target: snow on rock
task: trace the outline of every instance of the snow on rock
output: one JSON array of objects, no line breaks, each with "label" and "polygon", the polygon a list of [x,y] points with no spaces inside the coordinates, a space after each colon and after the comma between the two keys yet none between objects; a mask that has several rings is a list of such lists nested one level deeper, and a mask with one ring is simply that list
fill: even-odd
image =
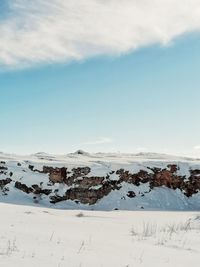
[{"label": "snow on rock", "polygon": [[53,155],[42,152],[27,156],[20,156],[9,154],[0,153],[0,201],[7,203],[15,203],[67,209],[110,210],[116,209],[133,210],[143,209],[150,210],[200,210],[200,159],[184,158],[162,154],[150,153],[129,154],[111,153],[100,153],[92,154],[79,150],[77,152],[66,155]]}]

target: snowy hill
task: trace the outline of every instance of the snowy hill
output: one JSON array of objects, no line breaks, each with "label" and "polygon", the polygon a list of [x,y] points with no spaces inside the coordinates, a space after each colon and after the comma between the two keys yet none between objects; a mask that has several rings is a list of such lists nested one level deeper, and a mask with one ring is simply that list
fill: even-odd
[{"label": "snowy hill", "polygon": [[185,158],[153,153],[126,154],[112,153],[101,153],[91,154],[80,150],[66,155],[52,155],[42,152],[27,156],[22,156],[0,153],[0,202],[70,209],[109,210],[115,209],[136,210],[142,209],[149,210],[200,210],[200,159]]}]

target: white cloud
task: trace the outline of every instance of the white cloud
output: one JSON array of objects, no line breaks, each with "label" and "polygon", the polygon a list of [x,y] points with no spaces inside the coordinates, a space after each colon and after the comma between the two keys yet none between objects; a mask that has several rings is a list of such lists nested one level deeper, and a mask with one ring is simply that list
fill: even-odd
[{"label": "white cloud", "polygon": [[72,60],[81,60],[96,55],[118,55],[122,53],[126,53],[143,46],[155,43],[166,44],[176,37],[187,32],[200,30],[200,0],[36,0],[32,1],[28,0],[7,0],[9,4],[9,12],[2,17],[0,21],[0,65],[6,67],[21,67],[57,62],[68,62]]},{"label": "white cloud", "polygon": [[195,147],[194,145],[194,150],[200,150],[200,145],[196,145]]},{"label": "white cloud", "polygon": [[97,140],[85,142],[79,145],[95,145],[104,144],[113,143],[113,140],[110,138],[106,137],[102,137],[98,139]]}]

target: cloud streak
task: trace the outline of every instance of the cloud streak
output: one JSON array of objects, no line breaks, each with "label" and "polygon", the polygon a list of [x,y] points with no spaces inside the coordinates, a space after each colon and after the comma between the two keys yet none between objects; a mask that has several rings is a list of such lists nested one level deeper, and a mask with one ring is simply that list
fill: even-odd
[{"label": "cloud streak", "polygon": [[32,1],[28,0],[8,0],[8,10],[0,20],[0,64],[2,67],[15,68],[20,68],[40,64],[45,64],[87,59],[89,57],[100,55],[118,55],[132,51],[140,47],[156,43],[165,44],[169,43],[174,38],[188,32],[200,30],[200,0],[123,0],[36,0]]}]

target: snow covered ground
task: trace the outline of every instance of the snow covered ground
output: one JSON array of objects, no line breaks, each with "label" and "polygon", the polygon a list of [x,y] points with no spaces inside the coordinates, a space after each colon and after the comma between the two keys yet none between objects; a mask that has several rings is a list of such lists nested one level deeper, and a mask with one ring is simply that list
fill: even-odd
[{"label": "snow covered ground", "polygon": [[196,212],[167,212],[133,211],[113,211],[109,212],[95,211],[79,211],[59,210],[7,204],[0,203],[0,208],[1,220],[0,227],[0,267],[33,267],[37,266],[42,267],[110,267],[135,267],[139,266],[158,267],[162,266],[175,267],[196,267],[200,266],[200,213]]}]

